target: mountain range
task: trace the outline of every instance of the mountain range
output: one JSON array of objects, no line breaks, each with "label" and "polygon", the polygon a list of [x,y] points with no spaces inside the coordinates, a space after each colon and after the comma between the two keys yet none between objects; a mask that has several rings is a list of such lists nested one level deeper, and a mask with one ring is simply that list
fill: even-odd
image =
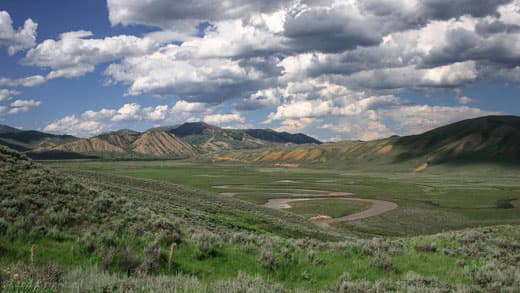
[{"label": "mountain range", "polygon": [[0,143],[13,149],[27,153],[31,157],[40,159],[47,158],[96,157],[111,157],[130,158],[153,157],[184,158],[212,152],[217,152],[246,149],[255,149],[287,144],[322,144],[317,140],[304,134],[292,134],[285,132],[278,132],[268,129],[224,129],[202,122],[192,122],[179,125],[154,128],[141,132],[125,129],[107,133],[88,138],[80,138],[68,135],[55,135],[32,130],[26,131],[3,125],[0,125]]},{"label": "mountain range", "polygon": [[392,136],[388,138],[370,141],[345,141],[334,143],[322,143],[318,140],[304,134],[293,134],[266,129],[224,129],[202,122],[192,122],[179,125],[154,128],[143,132],[124,129],[99,135],[89,138],[80,138],[68,135],[55,135],[32,130],[25,131],[0,124],[0,143],[38,159],[101,157],[124,158],[185,158],[202,156],[220,161],[233,160],[282,165],[316,164],[330,165],[372,162],[381,163],[391,163],[409,161],[418,162],[417,170],[425,169],[428,165],[452,162],[487,162],[520,163],[520,116],[487,116],[461,121],[431,130],[421,134],[408,136]]}]

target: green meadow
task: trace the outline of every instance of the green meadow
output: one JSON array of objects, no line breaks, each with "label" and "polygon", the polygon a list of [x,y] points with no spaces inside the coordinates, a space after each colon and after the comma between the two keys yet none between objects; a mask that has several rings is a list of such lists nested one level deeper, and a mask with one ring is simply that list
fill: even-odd
[{"label": "green meadow", "polygon": [[[352,193],[352,197],[387,200],[397,203],[399,208],[379,216],[348,223],[340,223],[336,228],[348,233],[370,236],[376,235],[399,236],[431,234],[450,230],[499,224],[520,224],[520,169],[490,165],[450,165],[433,166],[423,173],[416,173],[405,168],[399,169],[394,166],[386,170],[384,166],[362,169],[323,169],[310,166],[306,168],[284,168],[235,163],[220,163],[173,161],[55,163],[49,166],[70,170],[87,170],[119,176],[148,179],[181,185],[208,191],[214,194],[232,194],[235,198],[261,205],[274,198],[297,197],[301,194],[318,194],[323,191]],[[501,208],[500,202],[510,202],[512,208]],[[319,203],[315,201],[311,203],[297,203],[305,206]],[[336,216],[340,211],[330,211]],[[294,213],[299,214],[298,208]]]}]

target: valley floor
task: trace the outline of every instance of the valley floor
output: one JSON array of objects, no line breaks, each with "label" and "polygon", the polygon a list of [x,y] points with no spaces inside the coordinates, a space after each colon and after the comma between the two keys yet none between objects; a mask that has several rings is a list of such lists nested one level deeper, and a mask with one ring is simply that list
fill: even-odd
[{"label": "valley floor", "polygon": [[[399,236],[429,234],[450,230],[498,224],[520,224],[520,169],[501,167],[491,165],[445,166],[431,167],[428,172],[417,173],[406,170],[385,169],[384,165],[375,170],[357,168],[353,170],[309,168],[284,168],[235,163],[213,163],[182,161],[114,162],[67,162],[50,164],[51,167],[74,172],[78,170],[86,170],[118,176],[149,179],[186,186],[208,191],[226,197],[232,197],[262,205],[289,198],[310,198],[318,196],[335,197],[353,197],[362,199],[386,201],[397,204],[400,208],[390,209],[375,217],[364,218],[335,224],[335,229],[343,233],[361,236]],[[510,203],[507,209],[500,205],[505,202]]]}]

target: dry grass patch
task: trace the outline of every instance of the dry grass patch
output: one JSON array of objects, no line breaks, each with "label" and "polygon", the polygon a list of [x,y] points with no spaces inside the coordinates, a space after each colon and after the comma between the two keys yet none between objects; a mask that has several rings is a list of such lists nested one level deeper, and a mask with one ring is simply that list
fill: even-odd
[{"label": "dry grass patch", "polygon": [[285,160],[290,160],[290,159],[298,161],[303,159],[307,154],[307,150],[303,149],[296,149],[284,155],[283,158]]},{"label": "dry grass patch", "polygon": [[292,168],[297,168],[301,165],[294,163],[278,163],[276,164],[273,165],[277,167]]},{"label": "dry grass patch", "polygon": [[424,163],[422,164],[415,169],[415,172],[421,172],[427,169],[428,167],[428,163]]},{"label": "dry grass patch", "polygon": [[307,157],[308,160],[313,160],[319,157],[322,153],[320,150],[316,149],[315,149],[311,151],[310,151]]},{"label": "dry grass patch", "polygon": [[284,152],[280,151],[278,152],[272,152],[265,155],[259,160],[261,161],[274,161],[280,159],[284,154]]},{"label": "dry grass patch", "polygon": [[310,218],[310,221],[313,222],[318,222],[322,221],[331,220],[332,218],[332,217],[325,215],[317,215],[319,216],[314,216]]},{"label": "dry grass patch", "polygon": [[388,144],[390,145],[387,145],[381,148],[377,151],[377,154],[380,155],[389,153],[393,149],[393,145],[392,144]]}]

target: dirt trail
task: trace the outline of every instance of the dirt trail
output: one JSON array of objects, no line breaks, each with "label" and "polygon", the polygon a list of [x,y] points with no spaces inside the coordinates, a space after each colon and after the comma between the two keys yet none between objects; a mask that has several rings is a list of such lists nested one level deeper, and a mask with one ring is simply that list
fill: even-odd
[{"label": "dirt trail", "polygon": [[[392,210],[398,208],[397,204],[393,202],[381,200],[346,197],[352,195],[352,193],[342,192],[334,192],[321,190],[297,189],[299,191],[308,192],[312,192],[312,194],[304,193],[285,193],[279,192],[270,194],[293,196],[289,198],[278,198],[270,199],[263,205],[267,207],[277,209],[287,209],[291,208],[291,203],[294,202],[322,199],[338,199],[365,204],[369,208],[346,216],[336,218],[326,219],[316,222],[316,224],[323,226],[327,226],[331,223],[347,221],[352,221],[376,216]],[[248,186],[240,186],[240,187],[229,185],[223,185],[219,186],[213,186],[213,188],[228,189],[243,189],[248,190]],[[221,193],[222,195],[229,196],[235,196],[239,194],[251,193],[252,192],[229,193]]]},{"label": "dirt trail", "polygon": [[[398,205],[392,202],[382,200],[368,199],[339,197],[317,197],[320,199],[340,199],[348,201],[361,203],[369,206],[369,208],[356,213],[351,214],[346,216],[319,221],[322,223],[330,223],[348,221],[352,221],[366,218],[379,215],[392,210],[398,208]],[[265,205],[266,207],[278,209],[286,209],[291,208],[291,203],[294,202],[312,200],[318,199],[315,197],[313,198],[294,198],[274,199],[270,199]]]}]

